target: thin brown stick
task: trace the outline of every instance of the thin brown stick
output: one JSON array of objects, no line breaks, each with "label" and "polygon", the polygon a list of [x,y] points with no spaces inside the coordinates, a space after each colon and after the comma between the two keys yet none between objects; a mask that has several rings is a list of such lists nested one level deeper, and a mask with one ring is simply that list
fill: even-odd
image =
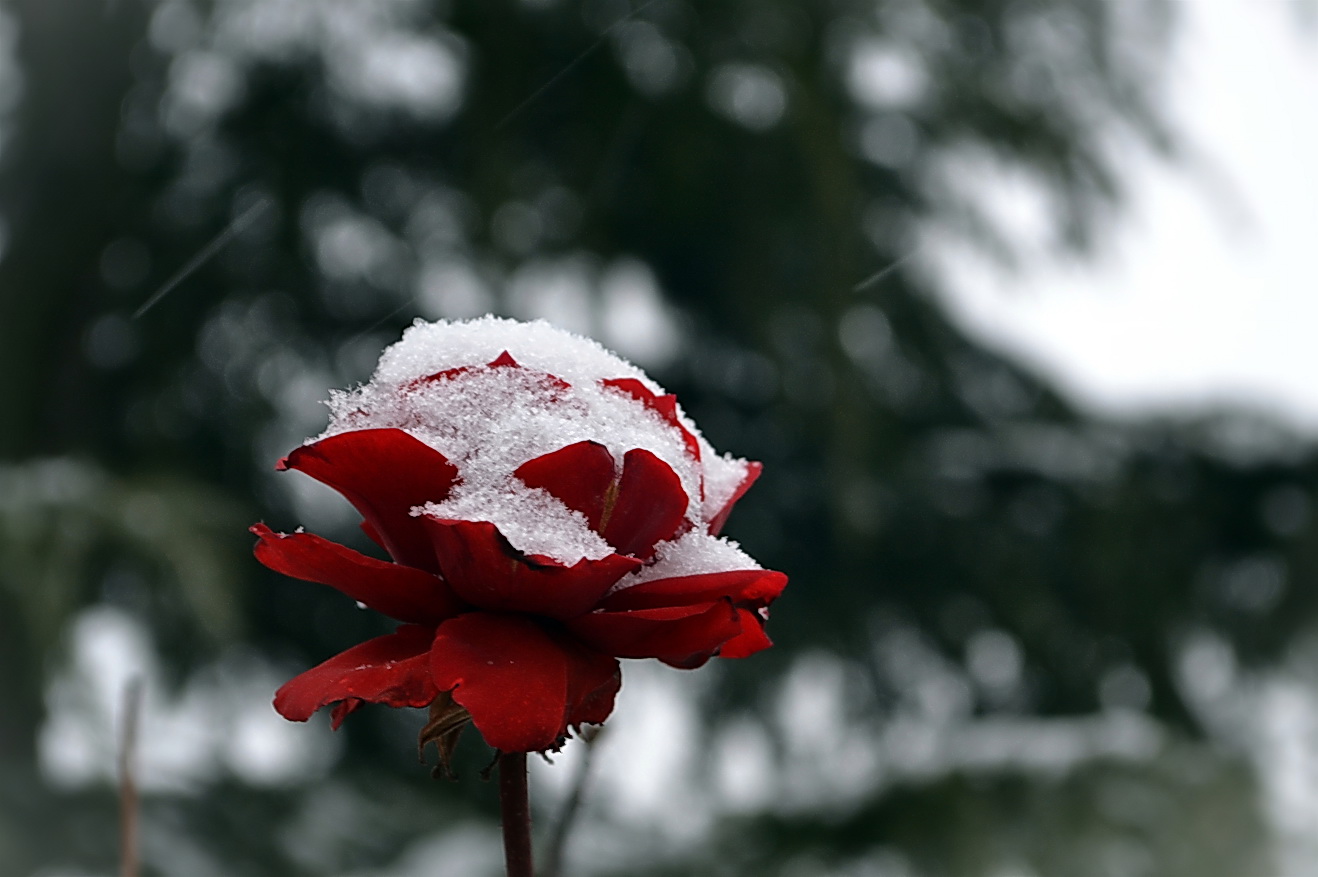
[{"label": "thin brown stick", "polygon": [[531,841],[529,799],[526,752],[501,753],[498,760],[500,801],[507,877],[534,877]]},{"label": "thin brown stick", "polygon": [[138,730],[142,699],[142,684],[140,679],[134,678],[124,687],[118,759],[120,810],[119,817],[121,857],[120,862],[120,877],[139,877],[138,833],[140,800],[136,780],[136,754]]}]

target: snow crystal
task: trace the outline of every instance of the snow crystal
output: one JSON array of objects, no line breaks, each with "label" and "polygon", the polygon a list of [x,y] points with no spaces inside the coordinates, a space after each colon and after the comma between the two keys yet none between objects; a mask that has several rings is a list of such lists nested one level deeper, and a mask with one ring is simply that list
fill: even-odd
[{"label": "snow crystal", "polygon": [[450,497],[439,503],[432,502],[418,508],[418,512],[445,519],[491,522],[519,550],[527,554],[548,556],[558,561],[571,564],[582,558],[597,560],[612,554],[612,549],[603,538],[590,529],[583,515],[566,507],[563,503],[542,489],[525,487],[518,479],[510,478],[501,483],[477,486],[461,484]]},{"label": "snow crystal", "polygon": [[654,392],[662,393],[662,389],[635,366],[610,352],[593,340],[559,329],[544,321],[524,322],[487,316],[475,320],[455,322],[441,321],[430,323],[418,320],[405,331],[401,340],[384,351],[372,381],[376,384],[399,385],[418,377],[457,367],[489,363],[506,350],[523,366],[553,374],[574,385],[592,383],[603,379],[627,377],[638,379]]},{"label": "snow crystal", "polygon": [[706,520],[712,520],[722,509],[745,478],[748,470],[747,462],[743,459],[735,458],[728,454],[717,455],[704,439],[700,437],[701,450],[704,473],[705,498],[703,508],[703,515]]},{"label": "snow crystal", "polygon": [[[624,391],[603,386],[602,380],[632,377],[658,395],[664,391],[637,368],[594,342],[539,321],[530,323],[488,317],[464,322],[416,323],[404,333],[402,340],[385,350],[371,382],[354,390],[331,394],[331,425],[321,438],[351,430],[397,427],[444,454],[460,471],[460,481],[452,496],[432,511],[444,517],[491,521],[522,552],[547,555],[563,563],[604,556],[611,550],[582,517],[542,490],[532,491],[510,476],[529,460],[587,439],[606,446],[619,467],[627,450],[646,449],[672,467],[689,499],[686,516],[693,530],[703,531],[745,477],[746,461],[717,455],[679,408],[678,418],[699,441],[702,462],[691,457],[680,430]],[[522,368],[485,366],[507,351]]]},{"label": "snow crystal", "polygon": [[711,536],[707,532],[692,530],[675,539],[657,546],[655,562],[622,579],[613,590],[621,590],[629,586],[656,579],[671,578],[710,573],[761,569],[760,565],[739,548],[739,544],[726,538]]}]

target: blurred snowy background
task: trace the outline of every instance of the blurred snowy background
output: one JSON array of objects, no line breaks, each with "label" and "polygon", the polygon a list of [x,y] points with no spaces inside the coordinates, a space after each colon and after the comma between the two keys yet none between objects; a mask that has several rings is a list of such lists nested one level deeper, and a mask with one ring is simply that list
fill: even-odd
[{"label": "blurred snowy background", "polygon": [[0,428],[0,815],[0,862],[20,877],[95,877],[116,873],[115,759],[125,686],[144,680],[139,766],[144,874],[378,877],[499,873],[493,790],[477,778],[489,755],[466,739],[458,783],[434,783],[413,756],[419,715],[367,708],[339,731],[282,722],[268,704],[281,680],[384,625],[332,593],[270,575],[250,560],[246,524],[258,519],[354,539],[347,505],[272,463],[324,424],[327,389],[364,380],[381,348],[415,317],[536,316],[599,338],[677,392],[716,447],[766,462],[766,475],[733,516],[728,533],[793,582],[772,618],[773,652],[689,674],[630,662],[616,715],[589,751],[576,741],[532,776],[542,844],[584,776],[584,801],[567,837],[564,874],[1044,877],[1318,875],[1318,535],[1311,515],[1318,479],[1312,243],[1318,236],[1318,12],[1310,3],[921,0],[653,0],[9,0],[0,4]]}]

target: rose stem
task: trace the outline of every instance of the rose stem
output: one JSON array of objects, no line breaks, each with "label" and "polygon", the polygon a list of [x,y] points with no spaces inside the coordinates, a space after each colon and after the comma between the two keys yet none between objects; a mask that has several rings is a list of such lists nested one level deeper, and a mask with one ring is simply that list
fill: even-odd
[{"label": "rose stem", "polygon": [[507,877],[534,877],[533,871],[526,753],[522,752],[500,753],[498,761],[500,798]]}]

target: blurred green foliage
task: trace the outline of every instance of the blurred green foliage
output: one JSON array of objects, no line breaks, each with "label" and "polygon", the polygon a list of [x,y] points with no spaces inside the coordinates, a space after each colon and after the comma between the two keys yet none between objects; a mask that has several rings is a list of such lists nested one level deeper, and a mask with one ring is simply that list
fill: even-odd
[{"label": "blurred green foliage", "polygon": [[[716,447],[766,462],[766,473],[729,528],[753,556],[793,577],[770,626],[779,648],[721,669],[703,702],[709,731],[762,720],[785,766],[787,731],[766,719],[801,655],[832,655],[846,671],[849,716],[877,734],[923,696],[922,682],[888,645],[911,636],[955,671],[960,722],[1136,711],[1169,735],[1160,755],[1084,761],[1046,778],[1001,761],[981,776],[958,768],[873,789],[835,812],[764,809],[717,816],[709,834],[644,873],[725,874],[1262,874],[1267,834],[1246,756],[1195,741],[1215,733],[1178,675],[1188,642],[1211,634],[1247,663],[1275,661],[1311,623],[1317,542],[1308,523],[1318,456],[1268,423],[1228,414],[1196,424],[1109,424],[1085,420],[1037,378],[966,339],[947,320],[919,263],[936,235],[954,235],[1010,261],[1016,243],[976,198],[980,177],[1008,170],[1032,182],[1051,206],[1052,244],[1084,253],[1122,202],[1120,145],[1176,154],[1158,111],[1159,76],[1173,30],[1171,3],[1092,0],[753,0],[450,0],[10,1],[0,13],[0,225],[0,589],[0,654],[10,687],[0,719],[0,861],[21,876],[55,865],[108,872],[114,855],[111,801],[104,786],[53,786],[36,772],[47,685],[68,650],[67,622],[81,607],[108,603],[146,622],[177,686],[239,644],[281,667],[306,666],[382,626],[329,594],[267,574],[245,559],[242,523],[262,518],[355,539],[334,504],[271,477],[273,460],[322,426],[325,389],[365,379],[379,350],[416,316],[544,315],[630,351],[681,399]],[[408,841],[442,825],[490,818],[491,794],[473,776],[485,755],[469,740],[463,781],[432,789],[406,747],[410,718],[364,712],[342,731],[348,745],[330,778],[261,786],[223,770],[201,789],[149,797],[144,814],[149,874],[364,874],[399,863]],[[603,856],[574,866],[597,873],[643,873]],[[139,319],[133,313],[186,266],[193,269]],[[638,850],[654,845],[620,819],[613,829]],[[1112,790],[1148,804],[1132,821]]]}]

